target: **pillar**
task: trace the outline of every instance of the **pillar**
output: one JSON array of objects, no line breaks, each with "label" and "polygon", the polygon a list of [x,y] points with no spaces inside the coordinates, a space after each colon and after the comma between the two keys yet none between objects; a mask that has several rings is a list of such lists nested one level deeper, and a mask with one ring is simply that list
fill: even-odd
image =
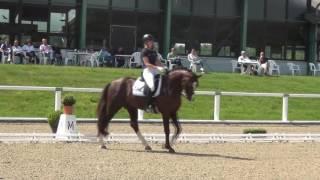
[{"label": "pillar", "polygon": [[87,0],[82,0],[80,11],[80,25],[79,42],[79,48],[86,48],[86,33],[87,17]]},{"label": "pillar", "polygon": [[248,16],[248,0],[243,0],[242,3],[242,8],[241,25],[241,33],[240,37],[241,35],[240,44],[240,50],[246,50],[247,46],[247,32]]},{"label": "pillar", "polygon": [[166,0],[165,14],[164,31],[163,51],[163,56],[166,57],[168,53],[170,48],[171,36],[171,29],[172,11],[172,0]]}]

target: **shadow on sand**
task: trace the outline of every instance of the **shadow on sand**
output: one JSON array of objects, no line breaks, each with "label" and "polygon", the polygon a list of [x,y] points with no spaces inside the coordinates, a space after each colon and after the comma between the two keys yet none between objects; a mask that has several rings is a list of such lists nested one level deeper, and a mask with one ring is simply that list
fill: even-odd
[{"label": "shadow on sand", "polygon": [[253,161],[256,159],[240,157],[235,156],[231,156],[216,154],[198,153],[187,152],[183,152],[169,153],[168,151],[162,150],[164,151],[156,150],[149,151],[139,150],[138,150],[120,149],[109,149],[107,150],[116,151],[132,152],[139,153],[143,153],[160,154],[165,154],[175,156],[195,157],[199,157],[214,158],[221,158],[237,160],[249,161]]}]

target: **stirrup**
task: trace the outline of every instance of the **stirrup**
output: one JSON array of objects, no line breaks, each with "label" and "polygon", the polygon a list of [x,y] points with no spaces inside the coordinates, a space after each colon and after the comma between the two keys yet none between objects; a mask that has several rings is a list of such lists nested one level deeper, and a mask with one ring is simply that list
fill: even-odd
[{"label": "stirrup", "polygon": [[145,108],[145,112],[154,114],[158,113],[156,109],[153,105],[150,105]]}]

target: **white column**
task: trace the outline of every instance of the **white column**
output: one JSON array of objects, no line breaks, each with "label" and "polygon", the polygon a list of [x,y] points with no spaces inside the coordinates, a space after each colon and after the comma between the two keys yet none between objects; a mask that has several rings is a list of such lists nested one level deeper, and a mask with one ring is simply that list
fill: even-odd
[{"label": "white column", "polygon": [[220,92],[216,92],[214,99],[214,121],[220,121],[220,102],[221,94]]},{"label": "white column", "polygon": [[282,115],[282,122],[288,122],[288,100],[289,96],[288,94],[284,94],[283,98],[283,102]]},{"label": "white column", "polygon": [[56,88],[55,93],[55,111],[61,110],[61,100],[62,88]]}]

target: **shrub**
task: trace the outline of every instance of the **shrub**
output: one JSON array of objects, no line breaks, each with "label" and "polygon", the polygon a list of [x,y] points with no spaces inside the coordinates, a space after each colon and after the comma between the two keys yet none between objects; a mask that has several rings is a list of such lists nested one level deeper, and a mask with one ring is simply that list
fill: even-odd
[{"label": "shrub", "polygon": [[245,134],[266,134],[267,132],[267,130],[260,128],[247,128],[249,129],[244,129],[243,132]]},{"label": "shrub", "polygon": [[63,106],[73,106],[76,102],[75,98],[72,96],[66,96],[63,100],[63,102],[61,102],[65,105]]},{"label": "shrub", "polygon": [[48,117],[48,123],[53,133],[56,133],[58,127],[60,116],[62,113],[62,111],[55,111],[53,112],[49,114],[48,113],[47,119]]}]

